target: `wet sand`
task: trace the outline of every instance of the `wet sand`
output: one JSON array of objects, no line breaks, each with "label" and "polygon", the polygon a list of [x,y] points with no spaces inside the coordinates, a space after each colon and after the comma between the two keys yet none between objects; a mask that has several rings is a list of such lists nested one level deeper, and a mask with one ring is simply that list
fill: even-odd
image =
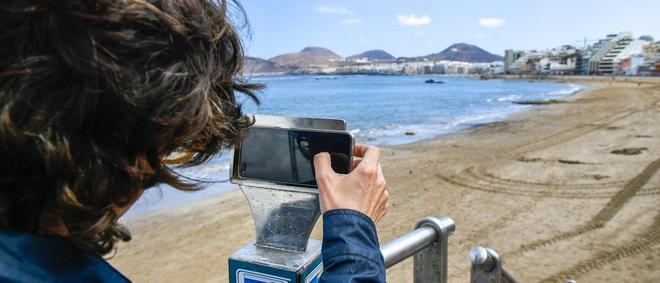
[{"label": "wet sand", "polygon": [[[497,249],[504,259],[504,267],[520,282],[562,282],[569,278],[584,282],[660,282],[660,116],[660,80],[621,81],[619,80],[577,80],[597,86],[566,99],[564,103],[536,106],[532,110],[512,116],[505,121],[485,125],[426,141],[384,149],[382,163],[389,186],[391,211],[378,225],[380,243],[389,241],[411,230],[418,219],[430,215],[452,217],[456,223],[456,232],[449,240],[449,282],[469,282],[468,249],[479,244]],[[236,190],[194,204],[126,221],[134,236],[132,242],[122,245],[110,263],[136,282],[227,282],[227,256],[254,239],[254,228],[249,208],[240,191]],[[388,270],[388,282],[412,282],[412,260],[409,259]],[[320,223],[316,224],[312,238],[321,239]]]}]

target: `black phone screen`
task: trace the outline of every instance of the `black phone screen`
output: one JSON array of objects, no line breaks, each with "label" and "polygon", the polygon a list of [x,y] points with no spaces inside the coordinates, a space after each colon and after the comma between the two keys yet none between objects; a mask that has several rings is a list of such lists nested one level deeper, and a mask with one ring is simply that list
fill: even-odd
[{"label": "black phone screen", "polygon": [[240,147],[240,161],[239,165],[240,175],[243,178],[290,184],[316,187],[313,162],[314,157],[317,153],[324,152],[330,153],[332,166],[336,173],[348,174],[350,170],[353,142],[352,136],[344,132],[327,132],[308,130],[250,127]]}]

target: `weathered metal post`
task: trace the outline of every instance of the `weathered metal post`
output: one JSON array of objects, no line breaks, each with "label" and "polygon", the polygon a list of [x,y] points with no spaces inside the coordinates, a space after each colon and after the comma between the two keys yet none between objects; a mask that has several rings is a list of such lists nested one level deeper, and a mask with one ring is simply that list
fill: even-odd
[{"label": "weathered metal post", "polygon": [[469,255],[469,259],[472,265],[471,272],[471,283],[516,283],[515,279],[503,269],[501,257],[497,251],[491,248],[475,247],[470,250]]},{"label": "weathered metal post", "polygon": [[381,249],[385,262],[386,267],[390,267],[400,262],[409,257],[414,255],[414,282],[432,282],[443,283],[447,282],[447,246],[448,238],[455,230],[455,225],[453,220],[448,217],[426,217],[418,222],[413,231],[383,245]]},{"label": "weathered metal post", "polygon": [[455,225],[452,219],[448,217],[437,218],[433,217],[427,217],[417,223],[416,228],[423,227],[432,227],[436,232],[436,240],[430,245],[415,255],[414,260],[414,282],[419,283],[428,282],[447,283],[448,249],[448,239],[450,235],[454,233]]},{"label": "weathered metal post", "polygon": [[[309,239],[311,232],[320,214],[318,189],[283,185],[276,183],[241,179],[238,174],[240,165],[236,154],[230,172],[232,183],[239,185],[250,205],[255,225],[256,240],[237,251],[228,259],[229,283],[284,283],[317,282],[323,269],[321,254],[321,241]],[[341,120],[255,115],[255,126],[282,128],[298,128],[340,130],[346,130],[345,121]]]}]

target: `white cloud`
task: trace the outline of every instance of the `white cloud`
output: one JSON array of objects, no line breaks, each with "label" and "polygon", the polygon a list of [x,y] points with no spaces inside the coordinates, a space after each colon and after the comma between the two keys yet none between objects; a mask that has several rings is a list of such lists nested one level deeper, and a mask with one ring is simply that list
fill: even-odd
[{"label": "white cloud", "polygon": [[363,20],[359,18],[347,18],[340,22],[340,24],[345,25],[352,25],[359,24],[363,22]]},{"label": "white cloud", "polygon": [[479,23],[481,26],[488,27],[498,27],[502,26],[507,22],[503,19],[499,18],[481,18],[479,19]]},{"label": "white cloud", "polygon": [[396,16],[400,24],[403,25],[417,26],[426,25],[430,23],[431,22],[431,18],[425,15],[419,17],[414,14],[407,15],[405,14],[401,14]]},{"label": "white cloud", "polygon": [[320,13],[329,14],[351,14],[354,12],[342,6],[326,6],[322,5],[316,7],[316,11]]}]

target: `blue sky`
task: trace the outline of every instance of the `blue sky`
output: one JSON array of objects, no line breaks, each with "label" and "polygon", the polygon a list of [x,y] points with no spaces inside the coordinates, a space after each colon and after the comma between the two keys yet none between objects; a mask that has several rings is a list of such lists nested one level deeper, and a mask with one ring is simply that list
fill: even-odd
[{"label": "blue sky", "polygon": [[328,48],[342,56],[349,56],[371,49],[383,49],[396,56],[419,56],[441,51],[452,43],[463,42],[477,45],[492,53],[503,55],[505,49],[544,49],[566,44],[583,44],[584,39],[593,40],[621,31],[631,31],[635,36],[650,35],[660,41],[660,0],[592,0],[588,1],[570,0],[539,1],[531,0],[514,0],[508,1],[486,0],[479,1],[471,0],[448,1],[442,0],[355,0],[351,1],[311,0],[239,0],[246,10],[251,27],[251,36],[244,41],[248,56],[270,58],[280,54],[298,51],[307,46],[319,46]]}]

